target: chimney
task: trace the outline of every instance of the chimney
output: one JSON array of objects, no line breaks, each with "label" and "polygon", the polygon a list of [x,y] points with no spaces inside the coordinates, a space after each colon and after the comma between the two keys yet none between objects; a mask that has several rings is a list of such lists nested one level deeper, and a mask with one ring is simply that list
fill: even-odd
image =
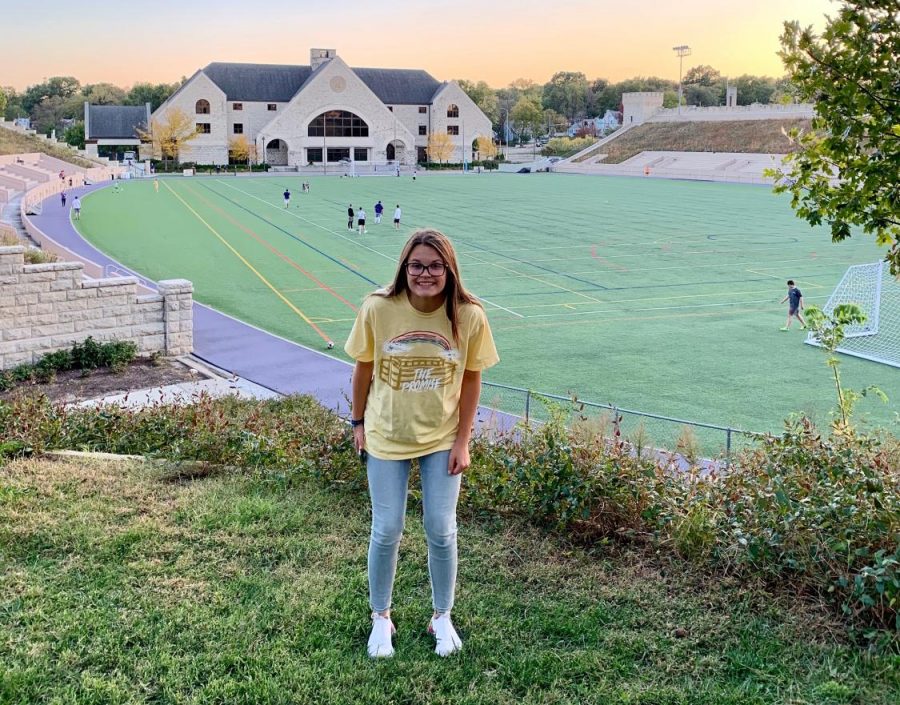
[{"label": "chimney", "polygon": [[314,48],[310,50],[310,64],[313,71],[317,70],[322,64],[326,63],[337,55],[336,50],[332,49],[322,49]]}]

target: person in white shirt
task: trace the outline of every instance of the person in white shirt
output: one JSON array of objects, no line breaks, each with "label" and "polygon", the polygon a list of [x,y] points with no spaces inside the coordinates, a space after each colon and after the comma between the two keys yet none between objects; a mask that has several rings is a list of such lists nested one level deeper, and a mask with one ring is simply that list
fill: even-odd
[{"label": "person in white shirt", "polygon": [[394,228],[399,230],[402,212],[400,207],[398,203],[395,209],[393,218]]},{"label": "person in white shirt", "polygon": [[366,226],[366,214],[364,209],[361,206],[357,212],[358,224],[358,233],[361,234],[367,233]]}]

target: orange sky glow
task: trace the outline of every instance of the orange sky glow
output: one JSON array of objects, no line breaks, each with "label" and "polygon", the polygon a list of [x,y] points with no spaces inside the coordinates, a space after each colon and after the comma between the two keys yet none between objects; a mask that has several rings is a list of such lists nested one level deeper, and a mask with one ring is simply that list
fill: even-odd
[{"label": "orange sky glow", "polygon": [[29,4],[0,0],[0,84],[20,90],[56,75],[72,75],[83,84],[109,82],[126,88],[138,82],[173,82],[213,61],[308,65],[310,47],[334,48],[351,67],[423,68],[440,80],[459,78],[485,81],[497,89],[520,77],[544,84],[555,71],[581,71],[589,77],[616,81],[637,76],[657,76],[677,80],[679,67],[672,46],[688,44],[693,54],[684,59],[684,70],[699,64],[712,65],[724,75],[782,75],[778,39],[785,19],[822,28],[824,15],[834,13],[838,5],[831,0],[683,0],[666,4],[650,1],[562,0],[556,4],[531,0],[480,2],[473,0],[332,0],[326,3],[303,0],[265,0],[256,4],[233,0],[158,0],[143,10],[107,17],[101,4],[45,0],[38,11]]}]

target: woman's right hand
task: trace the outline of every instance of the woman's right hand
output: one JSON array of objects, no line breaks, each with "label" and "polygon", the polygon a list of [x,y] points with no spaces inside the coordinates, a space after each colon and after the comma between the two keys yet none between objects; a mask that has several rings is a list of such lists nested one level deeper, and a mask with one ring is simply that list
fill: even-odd
[{"label": "woman's right hand", "polygon": [[354,446],[357,452],[362,452],[365,448],[365,430],[363,424],[352,428],[354,444]]}]

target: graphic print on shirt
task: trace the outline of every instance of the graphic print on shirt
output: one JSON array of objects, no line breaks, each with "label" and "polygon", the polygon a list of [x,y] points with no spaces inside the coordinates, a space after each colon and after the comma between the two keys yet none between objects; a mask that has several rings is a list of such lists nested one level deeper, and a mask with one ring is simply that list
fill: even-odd
[{"label": "graphic print on shirt", "polygon": [[[452,383],[455,375],[460,354],[445,337],[432,331],[417,331],[407,332],[386,342],[383,347],[384,356],[379,365],[379,378],[393,389],[399,391],[422,392],[433,391]],[[433,354],[436,347],[437,355]]]}]

